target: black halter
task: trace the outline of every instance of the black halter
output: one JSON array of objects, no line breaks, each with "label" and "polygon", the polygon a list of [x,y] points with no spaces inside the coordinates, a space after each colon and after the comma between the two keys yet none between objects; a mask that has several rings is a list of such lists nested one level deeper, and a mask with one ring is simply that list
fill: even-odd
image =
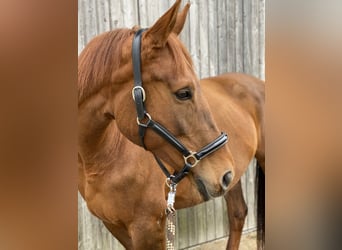
[{"label": "black halter", "polygon": [[140,56],[141,48],[141,39],[144,29],[140,29],[134,36],[132,47],[132,54],[134,78],[134,87],[132,90],[132,95],[136,106],[137,116],[137,121],[139,128],[139,134],[142,144],[145,149],[144,139],[146,128],[150,128],[166,140],[182,154],[184,159],[184,166],[181,171],[172,175],[170,174],[160,159],[155,154],[154,156],[160,167],[172,184],[176,184],[187,175],[192,167],[196,166],[199,161],[217,150],[225,144],[228,140],[227,134],[222,132],[220,136],[197,152],[193,152],[189,150],[163,126],[152,119],[151,115],[146,110],[144,104],[146,97],[144,89],[142,86],[141,65],[141,60]]}]

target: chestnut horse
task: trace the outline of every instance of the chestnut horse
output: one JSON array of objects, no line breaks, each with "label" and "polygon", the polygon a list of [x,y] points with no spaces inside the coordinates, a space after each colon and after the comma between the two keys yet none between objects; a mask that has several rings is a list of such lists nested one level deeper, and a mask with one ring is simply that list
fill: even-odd
[{"label": "chestnut horse", "polygon": [[[190,56],[178,38],[184,24],[189,5],[178,15],[181,0],[177,1],[151,28],[143,32],[136,29],[119,29],[102,34],[94,38],[85,48],[79,56],[78,79],[78,94],[79,124],[78,147],[79,190],[92,214],[101,219],[106,227],[122,244],[126,249],[142,250],[151,249],[166,249],[165,226],[168,188],[165,181],[166,177],[155,159],[158,159],[169,173],[182,173],[184,166],[190,165],[178,183],[175,204],[176,209],[190,207],[216,197],[224,195],[227,202],[230,233],[227,249],[238,249],[247,208],[242,193],[240,179],[252,158],[256,157],[261,168],[259,186],[264,187],[263,181],[265,168],[264,137],[264,83],[256,78],[242,74],[228,74],[205,79],[199,81],[195,74]],[[133,41],[140,32],[141,86],[136,87],[136,67],[132,59]],[[263,209],[258,211],[258,247],[263,248],[264,236]],[[184,160],[179,148],[197,150],[204,147],[201,151],[191,154],[192,160]],[[136,89],[142,97],[141,106],[137,105]],[[150,122],[161,126],[161,131],[149,127]],[[229,137],[228,143],[221,132],[221,130],[227,133]],[[197,157],[205,151],[211,151],[202,158]],[[259,199],[264,197],[264,189],[260,189]],[[171,139],[165,139],[164,131]],[[219,147],[213,147],[219,142]]]}]

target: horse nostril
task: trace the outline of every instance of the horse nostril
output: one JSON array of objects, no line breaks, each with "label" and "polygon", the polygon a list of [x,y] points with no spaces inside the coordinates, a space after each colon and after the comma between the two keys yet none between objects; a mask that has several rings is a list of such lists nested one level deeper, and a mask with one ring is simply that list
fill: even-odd
[{"label": "horse nostril", "polygon": [[232,176],[233,178],[231,171],[229,171],[225,173],[222,178],[222,185],[223,189],[227,189],[232,180]]}]

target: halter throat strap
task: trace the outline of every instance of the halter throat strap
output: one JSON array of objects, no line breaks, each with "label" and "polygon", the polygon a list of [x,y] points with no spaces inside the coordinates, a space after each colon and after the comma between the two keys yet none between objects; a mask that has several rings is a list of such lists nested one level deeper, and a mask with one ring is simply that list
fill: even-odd
[{"label": "halter throat strap", "polygon": [[199,163],[199,161],[217,150],[227,143],[228,139],[228,135],[226,133],[222,132],[220,136],[197,152],[193,152],[189,150],[173,135],[164,126],[153,120],[150,114],[146,110],[144,103],[146,99],[146,94],[142,85],[141,64],[141,44],[142,34],[146,29],[140,29],[135,34],[133,39],[132,48],[133,73],[134,75],[134,86],[132,90],[132,96],[135,103],[137,115],[137,123],[139,127],[139,136],[143,147],[147,150],[144,141],[145,133],[147,128],[151,128],[156,133],[163,138],[183,155],[184,163],[182,170],[177,173],[171,174],[169,172],[161,160],[154,154],[156,160],[161,169],[173,185],[176,184],[186,176],[190,171],[194,167]]}]

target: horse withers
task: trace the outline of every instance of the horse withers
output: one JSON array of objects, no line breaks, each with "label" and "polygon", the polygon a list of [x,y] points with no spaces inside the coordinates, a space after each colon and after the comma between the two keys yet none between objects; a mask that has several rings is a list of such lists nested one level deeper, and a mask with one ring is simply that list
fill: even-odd
[{"label": "horse withers", "polygon": [[[79,131],[79,189],[90,211],[104,222],[109,231],[128,249],[165,249],[165,213],[168,188],[165,182],[166,177],[160,169],[160,163],[164,168],[164,172],[171,173],[171,179],[179,173],[185,173],[177,179],[176,209],[193,206],[214,197],[225,195],[227,201],[231,200],[228,205],[229,219],[234,224],[243,224],[245,213],[245,204],[243,199],[239,180],[253,156],[263,154],[263,116],[262,103],[263,85],[252,77],[236,75],[204,80],[200,83],[195,74],[190,56],[178,38],[178,34],[182,30],[189,5],[178,16],[178,11],[181,1],[177,1],[149,30],[139,32],[137,28],[114,30],[95,37],[85,48],[79,56],[78,83]],[[239,238],[239,226],[230,225],[232,232],[227,249],[237,249]],[[132,53],[138,53],[140,59],[132,59]],[[134,44],[137,38],[139,50],[135,52]],[[220,129],[228,134],[230,138],[228,144],[224,133]],[[140,62],[140,66],[136,66],[135,60]],[[253,106],[256,101],[260,102]]]}]

